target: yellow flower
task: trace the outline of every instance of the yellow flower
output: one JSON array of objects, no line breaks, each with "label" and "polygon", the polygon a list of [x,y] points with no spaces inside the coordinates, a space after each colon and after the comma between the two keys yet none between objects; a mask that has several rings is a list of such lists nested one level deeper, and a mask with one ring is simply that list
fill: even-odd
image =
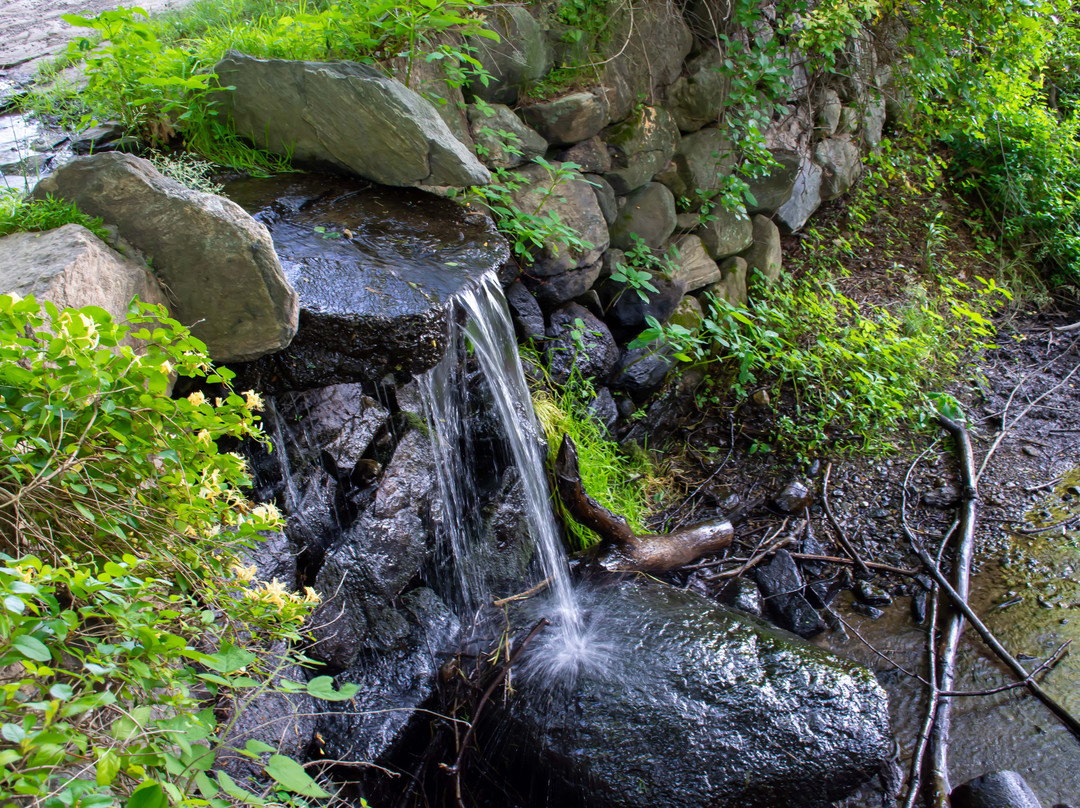
[{"label": "yellow flower", "polygon": [[199,406],[207,401],[205,395],[200,391],[195,391],[187,397],[188,401],[194,406]]},{"label": "yellow flower", "polygon": [[243,393],[245,400],[245,406],[250,410],[257,411],[261,411],[265,405],[260,395],[253,390],[248,390]]},{"label": "yellow flower", "polygon": [[255,565],[245,566],[235,563],[230,566],[230,571],[234,573],[239,581],[243,583],[247,583],[253,580],[257,571]]},{"label": "yellow flower", "polygon": [[282,514],[275,504],[271,503],[264,503],[256,506],[252,511],[252,516],[264,522],[279,522],[282,518]]},{"label": "yellow flower", "polygon": [[169,375],[173,372],[173,367],[170,362],[164,361],[159,367],[159,369],[162,374]]},{"label": "yellow flower", "polygon": [[317,604],[321,603],[321,596],[309,586],[304,586],[304,595],[303,602],[310,604]]},{"label": "yellow flower", "polygon": [[284,606],[289,594],[283,585],[275,578],[269,583],[265,583],[262,593],[262,599],[279,607]]},{"label": "yellow flower", "polygon": [[211,437],[209,432],[205,429],[198,431],[196,438],[197,442],[201,443],[207,446],[209,446],[211,442]]}]

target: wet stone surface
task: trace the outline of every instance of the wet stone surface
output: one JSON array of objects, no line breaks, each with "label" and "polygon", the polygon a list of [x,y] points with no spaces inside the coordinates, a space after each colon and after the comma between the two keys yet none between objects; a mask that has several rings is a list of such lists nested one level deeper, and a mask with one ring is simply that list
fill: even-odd
[{"label": "wet stone surface", "polygon": [[508,248],[489,218],[423,192],[371,186],[367,183],[314,174],[238,180],[227,184],[224,194],[244,207],[268,227],[286,276],[300,295],[300,330],[289,349],[238,368],[241,383],[257,385],[269,392],[297,390],[362,379],[378,379],[391,372],[401,379],[432,368],[446,350],[446,320],[454,295],[490,271],[497,271],[509,258]]}]

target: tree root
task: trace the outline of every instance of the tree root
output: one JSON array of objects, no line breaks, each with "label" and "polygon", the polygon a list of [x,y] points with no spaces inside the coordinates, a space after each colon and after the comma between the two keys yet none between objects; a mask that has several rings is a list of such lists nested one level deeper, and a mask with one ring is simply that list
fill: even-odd
[{"label": "tree root", "polygon": [[581,478],[576,446],[569,436],[565,434],[555,463],[554,472],[559,496],[571,517],[600,536],[602,540],[595,557],[600,566],[610,571],[661,572],[679,568],[706,554],[716,552],[730,545],[735,531],[729,520],[713,520],[665,534],[638,536],[632,531],[625,518],[603,507],[585,491]]}]

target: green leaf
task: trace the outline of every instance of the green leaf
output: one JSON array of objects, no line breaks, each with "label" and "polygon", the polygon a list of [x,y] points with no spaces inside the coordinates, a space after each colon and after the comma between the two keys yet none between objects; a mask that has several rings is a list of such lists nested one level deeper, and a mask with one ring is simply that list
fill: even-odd
[{"label": "green leaf", "polygon": [[299,763],[283,755],[272,755],[265,769],[266,773],[287,790],[291,792],[314,798],[327,798],[332,796],[323,789],[310,777]]},{"label": "green leaf", "polygon": [[54,698],[61,700],[66,700],[71,698],[74,694],[74,690],[70,684],[59,683],[52,686],[49,691],[50,695]]},{"label": "green leaf", "polygon": [[115,751],[110,749],[105,752],[98,760],[96,766],[96,783],[100,786],[106,786],[111,784],[119,772],[121,764],[121,758]]},{"label": "green leaf", "polygon": [[218,653],[211,656],[205,664],[222,674],[230,674],[243,668],[255,661],[256,655],[235,646],[225,641]]},{"label": "green leaf", "polygon": [[240,787],[226,772],[220,770],[216,773],[218,782],[222,789],[229,795],[238,800],[254,805],[264,805],[265,801],[253,794]]},{"label": "green leaf", "polygon": [[273,753],[277,751],[275,747],[253,738],[247,741],[245,745],[246,750],[254,754]]},{"label": "green leaf", "polygon": [[211,779],[207,775],[205,772],[200,771],[195,774],[195,781],[198,788],[204,798],[211,801],[218,793],[218,789]]},{"label": "green leaf", "polygon": [[49,650],[41,641],[30,635],[23,635],[16,638],[12,643],[13,647],[19,651],[25,656],[33,660],[40,662],[49,662],[51,659],[51,654]]},{"label": "green leaf", "polygon": [[339,690],[334,688],[332,676],[320,676],[313,679],[308,683],[307,692],[312,696],[327,701],[345,701],[353,698],[358,690],[358,686],[350,683],[343,684]]},{"label": "green leaf", "polygon": [[0,728],[0,736],[9,741],[16,744],[21,743],[26,737],[26,732],[23,727],[12,723],[5,723]]},{"label": "green leaf", "polygon": [[168,801],[164,792],[157,782],[151,781],[141,786],[133,792],[127,801],[126,808],[166,808]]}]

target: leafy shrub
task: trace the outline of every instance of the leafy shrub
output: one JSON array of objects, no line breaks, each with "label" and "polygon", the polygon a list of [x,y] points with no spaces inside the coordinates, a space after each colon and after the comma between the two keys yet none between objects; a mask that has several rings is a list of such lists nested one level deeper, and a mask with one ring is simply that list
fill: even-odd
[{"label": "leafy shrub", "polygon": [[[160,307],[136,306],[129,315],[131,326],[116,324],[102,309],[60,310],[6,294],[0,301],[0,669],[0,805],[100,808],[126,802],[128,808],[201,805],[224,808],[232,801],[263,803],[222,772],[212,772],[222,752],[257,760],[267,752],[265,797],[326,796],[300,765],[256,740],[235,751],[224,740],[240,708],[301,657],[290,651],[267,652],[299,639],[300,626],[317,597],[286,592],[278,582],[258,583],[239,555],[266,531],[280,528],[280,517],[271,505],[252,506],[241,492],[250,483],[243,459],[216,449],[219,438],[257,438],[258,395],[231,391],[227,371],[213,372],[203,346]],[[169,397],[173,374],[203,379],[222,388],[213,401],[198,391],[185,398]],[[309,692],[322,698],[347,698],[322,677],[305,684],[280,681],[275,687]],[[146,352],[139,356],[124,340],[142,340]]]}]

